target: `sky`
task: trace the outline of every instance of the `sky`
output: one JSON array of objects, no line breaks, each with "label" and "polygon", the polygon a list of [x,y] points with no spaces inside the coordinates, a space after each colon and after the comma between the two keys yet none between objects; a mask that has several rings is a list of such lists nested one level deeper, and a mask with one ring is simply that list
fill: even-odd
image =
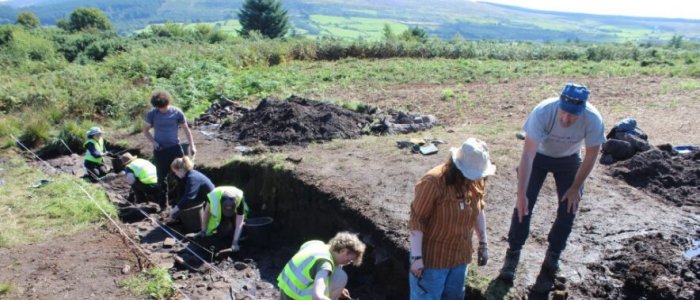
[{"label": "sky", "polygon": [[700,20],[700,1],[690,0],[580,0],[483,0],[483,2],[489,2],[542,10],[569,12],[575,12],[595,14],[615,15],[645,17],[679,18]]}]

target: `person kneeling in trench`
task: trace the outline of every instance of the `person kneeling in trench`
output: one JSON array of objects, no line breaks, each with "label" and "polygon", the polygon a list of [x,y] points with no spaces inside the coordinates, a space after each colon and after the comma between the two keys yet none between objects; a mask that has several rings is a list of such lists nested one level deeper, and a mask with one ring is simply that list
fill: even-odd
[{"label": "person kneeling in trench", "polygon": [[349,292],[345,287],[348,278],[342,267],[351,263],[356,266],[361,265],[366,245],[360,241],[357,235],[347,232],[340,232],[327,243],[317,240],[309,241],[303,244],[300,249],[290,260],[277,278],[282,300],[291,299],[331,299],[350,298]]},{"label": "person kneeling in trench", "polygon": [[[180,212],[187,209],[197,209],[201,204],[206,203],[208,196],[215,188],[213,182],[204,174],[194,169],[194,164],[190,158],[184,157],[174,159],[171,164],[171,170],[184,184],[184,192],[176,204],[172,208],[169,215],[168,222],[171,222],[178,218],[181,219]],[[197,230],[196,227],[188,230]]]},{"label": "person kneeling in trench", "polygon": [[[232,235],[231,252],[235,252],[240,250],[239,241],[244,223],[245,218],[248,212],[248,207],[245,201],[243,192],[238,188],[231,186],[216,187],[215,189],[207,195],[208,201],[202,213],[202,230],[196,235],[199,237],[212,237],[216,239],[225,239]],[[233,217],[235,214],[235,222]]]},{"label": "person kneeling in trench", "polygon": [[135,203],[146,202],[151,202],[159,204],[162,208],[164,205],[164,197],[162,197],[158,182],[156,168],[150,161],[133,156],[128,152],[120,155],[120,160],[124,168],[124,172],[127,182],[131,185],[131,189],[129,197],[130,201]]}]

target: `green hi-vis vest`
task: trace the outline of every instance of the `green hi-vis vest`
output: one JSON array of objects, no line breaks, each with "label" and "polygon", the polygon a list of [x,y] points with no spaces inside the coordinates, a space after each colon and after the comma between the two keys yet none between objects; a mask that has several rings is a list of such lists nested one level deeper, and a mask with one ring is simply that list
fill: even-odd
[{"label": "green hi-vis vest", "polygon": [[[104,139],[101,139],[98,141],[94,139],[89,139],[82,145],[86,148],[88,143],[93,143],[98,151],[102,153],[104,153]],[[89,150],[86,150],[85,156],[85,160],[99,164],[103,164],[103,157],[98,157],[100,158],[94,157],[92,156]]]},{"label": "green hi-vis vest", "polygon": [[141,183],[146,184],[153,184],[157,183],[157,171],[155,166],[150,162],[146,160],[140,158],[136,158],[130,163],[125,167],[132,171],[134,175]]},{"label": "green hi-vis vest", "polygon": [[222,187],[217,187],[208,194],[207,195],[209,202],[210,212],[210,216],[208,221],[206,235],[209,236],[216,232],[216,229],[219,225],[221,221],[222,211],[221,200],[225,191],[229,190],[233,192],[235,196],[236,202],[236,210],[243,201],[243,192],[239,189],[235,187],[231,186],[220,186]]},{"label": "green hi-vis vest", "polygon": [[[290,260],[277,278],[278,286],[282,292],[292,299],[302,300],[308,300],[312,299],[314,278],[310,275],[312,267],[320,260],[324,260],[330,262],[334,272],[335,266],[328,245],[319,240],[315,240],[304,243],[301,247],[300,251],[295,254]],[[329,276],[326,279],[326,287],[325,295],[330,297]]]}]

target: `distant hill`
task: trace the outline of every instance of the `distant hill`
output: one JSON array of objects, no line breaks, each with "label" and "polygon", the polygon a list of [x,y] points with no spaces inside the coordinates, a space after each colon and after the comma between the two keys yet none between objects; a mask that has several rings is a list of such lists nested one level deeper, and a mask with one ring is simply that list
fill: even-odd
[{"label": "distant hill", "polygon": [[[466,39],[513,40],[547,42],[551,41],[638,42],[666,42],[674,35],[681,35],[690,41],[700,42],[700,20],[628,17],[542,11],[489,3],[458,0],[358,0],[354,1],[326,0],[291,0],[282,2],[297,33],[315,36],[334,36],[344,38],[359,38],[372,39],[380,37],[383,24],[389,24],[394,29],[399,31],[412,26],[424,28],[430,34],[445,39],[450,39],[459,36]],[[19,11],[29,11],[35,13],[44,25],[52,25],[78,7],[98,7],[107,14],[121,34],[129,34],[150,24],[170,22],[187,23],[212,22],[236,19],[243,0],[16,0],[0,1],[0,23],[13,23]]]}]

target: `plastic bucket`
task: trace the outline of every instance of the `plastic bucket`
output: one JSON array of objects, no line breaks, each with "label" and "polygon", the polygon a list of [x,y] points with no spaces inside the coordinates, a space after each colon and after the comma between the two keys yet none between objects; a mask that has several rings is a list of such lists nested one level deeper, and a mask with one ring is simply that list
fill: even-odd
[{"label": "plastic bucket", "polygon": [[273,217],[257,217],[246,219],[244,227],[244,231],[246,238],[246,243],[256,246],[264,246],[269,245],[271,236],[271,230],[273,221]]},{"label": "plastic bucket", "polygon": [[197,205],[189,208],[183,209],[179,212],[179,216],[178,216],[187,232],[196,232],[200,231],[202,227],[201,218],[201,212],[203,208],[204,202]]},{"label": "plastic bucket", "polygon": [[122,171],[123,169],[124,171],[124,166],[122,162],[119,158],[111,158],[111,161],[113,172],[117,173]]}]

